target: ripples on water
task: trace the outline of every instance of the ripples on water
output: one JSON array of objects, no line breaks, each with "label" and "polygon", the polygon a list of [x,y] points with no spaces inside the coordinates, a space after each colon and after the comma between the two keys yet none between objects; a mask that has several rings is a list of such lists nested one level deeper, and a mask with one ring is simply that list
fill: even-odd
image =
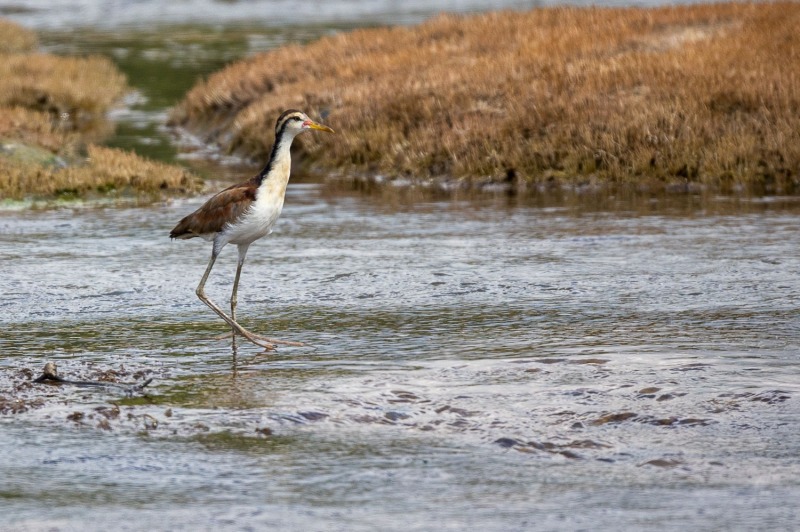
[{"label": "ripples on water", "polygon": [[[210,251],[201,241],[169,242],[167,234],[174,222],[200,204],[202,197],[149,208],[62,210],[0,214],[3,418],[0,440],[9,451],[0,461],[6,520],[35,527],[72,526],[88,518],[107,527],[178,522],[190,526],[249,524],[301,529],[328,522],[346,530],[460,528],[473,525],[488,529],[657,527],[665,528],[791,528],[800,489],[800,441],[797,437],[800,239],[796,200],[763,203],[711,198],[692,208],[692,198],[644,202],[538,204],[524,199],[405,202],[335,193],[320,184],[291,185],[285,212],[273,235],[251,248],[240,288],[240,318],[253,330],[314,345],[265,354],[240,344],[234,366],[229,340],[213,340],[226,329],[193,295]],[[130,382],[153,376],[148,398],[123,399],[105,392],[29,385],[46,360],[58,361],[61,373],[73,379],[108,377]],[[225,307],[235,266],[235,249],[225,249],[208,284],[210,296]]]},{"label": "ripples on water", "polygon": [[[240,288],[240,320],[253,330],[313,345],[266,355],[241,344],[234,362],[229,341],[212,339],[226,328],[193,294],[211,251],[205,242],[169,242],[167,235],[174,223],[201,203],[201,198],[144,208],[98,208],[0,213],[0,529],[238,529],[347,530],[792,529],[798,522],[796,502],[800,496],[800,440],[797,435],[800,267],[797,199],[744,200],[682,196],[654,200],[513,198],[405,202],[398,196],[357,197],[315,184],[293,184],[276,232],[251,248]],[[44,50],[60,53],[104,53],[114,58],[140,93],[114,116],[119,132],[110,143],[168,161],[176,155],[162,124],[166,111],[196,80],[238,57],[351,26],[417,22],[440,10],[487,8],[486,2],[317,2],[286,9],[286,2],[105,2],[70,0],[42,3],[23,0],[0,9],[27,26],[41,29]],[[154,378],[147,397],[125,398],[103,390],[30,384],[46,361],[56,361],[65,378],[137,382]],[[226,249],[216,266],[207,290],[225,308],[235,267],[235,249]],[[528,7],[528,2],[497,2],[491,7]],[[199,26],[162,27],[171,21]]]},{"label": "ripples on water", "polygon": [[[12,3],[0,1],[0,11],[27,26],[50,29],[85,27],[102,28],[141,27],[170,24],[207,23],[228,25],[256,20],[264,26],[352,23],[385,23],[399,24],[416,23],[439,12],[464,12],[494,9],[529,9],[537,6],[563,3],[558,1],[502,0],[406,0],[402,2],[387,0],[332,0],[325,2],[288,2],[281,0],[220,1],[216,0],[183,0],[175,2],[164,2],[157,0],[138,0],[134,2],[106,0],[50,0],[45,6],[39,0],[16,0]],[[617,4],[652,5],[662,3],[657,0],[642,0],[635,2],[620,0]],[[591,4],[586,0],[577,0],[574,4]]]}]

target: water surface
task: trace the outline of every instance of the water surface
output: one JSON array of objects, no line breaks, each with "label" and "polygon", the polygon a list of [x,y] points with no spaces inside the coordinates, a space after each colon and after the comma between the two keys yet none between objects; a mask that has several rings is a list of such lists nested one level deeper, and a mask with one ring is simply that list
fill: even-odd
[{"label": "water surface", "polygon": [[[490,196],[438,199],[401,190],[362,196],[337,189],[319,179],[294,179],[274,235],[251,246],[241,283],[239,317],[251,330],[310,344],[267,354],[248,344],[213,339],[227,330],[193,294],[211,250],[204,241],[169,242],[168,231],[206,197],[148,206],[71,206],[48,210],[0,211],[0,349],[0,528],[13,530],[134,529],[449,530],[796,529],[799,498],[800,243],[798,199],[699,196]],[[346,18],[317,2],[291,11],[285,2],[100,2],[65,0],[43,9],[35,2],[0,3],[3,12],[42,31],[43,48],[54,53],[106,53],[125,71],[136,91],[113,116],[119,130],[109,142],[161,160],[183,161],[163,123],[169,108],[201,77],[244,55],[356,26],[417,22],[440,10],[523,6],[518,2],[337,2]],[[140,383],[152,377],[146,396],[127,397],[118,390],[32,384],[46,361],[55,361],[66,378]],[[235,249],[225,249],[208,284],[209,295],[225,308],[235,267]],[[218,166],[201,150],[190,163],[213,179],[240,177],[254,170]],[[265,14],[279,8],[287,20]]]},{"label": "water surface", "polygon": [[[69,529],[90,520],[102,528],[274,526],[300,528],[425,530],[477,526],[491,530],[573,528],[792,528],[800,489],[800,441],[797,437],[800,345],[798,203],[793,197],[769,201],[676,197],[652,201],[582,200],[577,203],[502,197],[466,200],[406,202],[393,196],[359,197],[316,184],[290,185],[285,212],[273,235],[251,247],[240,290],[240,318],[250,329],[313,345],[264,353],[250,345],[215,339],[226,327],[193,296],[210,251],[201,241],[170,242],[166,235],[176,220],[200,204],[201,198],[144,208],[58,210],[0,214],[2,390],[5,401],[24,400],[28,410],[2,416],[4,526]],[[126,398],[120,393],[29,384],[46,360],[57,362],[63,376],[93,379],[112,369],[121,382],[154,378],[146,398]],[[209,281],[210,296],[225,306],[235,265],[235,249],[226,249]]]}]

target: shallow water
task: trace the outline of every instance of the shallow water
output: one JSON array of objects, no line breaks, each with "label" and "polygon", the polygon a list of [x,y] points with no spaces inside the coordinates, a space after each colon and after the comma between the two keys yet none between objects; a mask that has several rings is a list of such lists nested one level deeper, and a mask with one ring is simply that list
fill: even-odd
[{"label": "shallow water", "polygon": [[[536,7],[564,5],[596,5],[595,0],[574,0],[567,2],[560,0],[408,0],[401,2],[386,0],[332,0],[325,2],[288,2],[284,0],[180,0],[169,2],[154,0],[138,0],[134,2],[106,0],[51,0],[45,4],[37,0],[0,1],[0,14],[14,19],[27,26],[43,29],[69,29],[90,27],[94,28],[117,29],[121,27],[146,27],[192,23],[209,23],[229,26],[257,22],[264,26],[306,26],[310,24],[323,24],[333,26],[344,23],[349,24],[405,24],[416,23],[440,12],[464,13],[494,9],[530,9]],[[657,5],[698,3],[703,0],[610,0],[602,5],[649,7]]]},{"label": "shallow water", "polygon": [[[0,213],[0,530],[144,529],[441,530],[796,529],[800,494],[800,376],[800,243],[798,198],[731,198],[688,195],[624,198],[605,195],[454,198],[440,201],[401,190],[363,196],[295,177],[274,235],[251,246],[240,289],[239,319],[255,331],[311,344],[266,354],[251,345],[216,339],[226,328],[193,294],[211,250],[204,241],[170,242],[167,235],[177,220],[201,204],[204,197],[145,207],[103,206]],[[214,2],[128,3],[64,0],[41,10],[36,2],[0,3],[0,10],[39,29],[48,52],[108,54],[126,73],[139,94],[114,114],[119,130],[110,143],[170,162],[178,153],[163,125],[167,109],[200,77],[243,55],[358,25],[416,22],[440,9],[470,9],[480,2],[391,3],[347,2],[349,17],[325,19],[316,2],[313,22],[299,10],[295,23],[236,13],[283,2]],[[106,389],[32,384],[46,361],[56,361],[64,378],[140,383],[153,378],[145,396]],[[219,260],[208,286],[210,296],[226,308],[236,261],[232,247]],[[492,7],[517,6],[519,2],[490,2]],[[207,175],[229,172],[211,164]]]},{"label": "shallow water", "polygon": [[[234,358],[230,340],[212,339],[226,329],[193,295],[210,251],[200,240],[170,242],[166,235],[176,220],[200,204],[202,198],[143,208],[78,209],[0,214],[1,386],[6,413],[1,419],[2,528],[75,528],[89,520],[99,528],[240,527],[430,530],[478,526],[490,530],[655,527],[661,529],[790,529],[797,521],[796,499],[800,496],[800,440],[797,436],[800,357],[798,200],[789,197],[770,201],[680,197],[645,200],[556,201],[501,197],[466,200],[407,202],[391,195],[358,197],[317,184],[290,185],[285,212],[273,235],[251,247],[240,290],[240,319],[254,330],[312,345],[266,353],[240,342]],[[127,398],[115,391],[29,384],[46,361],[56,361],[63,376],[79,381],[116,369],[120,382],[154,378],[146,397]],[[235,248],[224,251],[209,282],[210,296],[225,306],[235,264]]]}]

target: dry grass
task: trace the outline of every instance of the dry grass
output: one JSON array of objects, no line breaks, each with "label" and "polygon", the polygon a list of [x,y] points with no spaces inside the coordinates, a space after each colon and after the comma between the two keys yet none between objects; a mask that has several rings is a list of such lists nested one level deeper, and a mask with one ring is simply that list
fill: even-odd
[{"label": "dry grass", "polygon": [[20,107],[45,112],[62,121],[64,125],[74,129],[85,130],[95,127],[95,122],[102,120],[105,113],[128,89],[124,75],[108,59],[100,57],[88,57],[84,58],[62,57],[45,54],[8,54],[0,57],[0,107]]},{"label": "dry grass", "polygon": [[89,144],[87,158],[80,164],[64,168],[43,164],[21,164],[15,161],[0,157],[0,197],[19,199],[30,196],[39,197],[82,197],[113,194],[140,195],[145,194],[149,197],[199,192],[201,186],[199,181],[185,169],[144,159],[133,153]]},{"label": "dry grass", "polygon": [[80,137],[75,133],[67,131],[57,125],[49,114],[18,107],[4,108],[0,107],[0,139],[13,139],[28,145],[40,146],[54,153],[61,153],[74,151]]},{"label": "dry grass", "polygon": [[0,112],[0,199],[22,199],[26,197],[84,197],[88,195],[129,194],[156,196],[199,191],[201,181],[182,168],[149,161],[134,154],[89,144],[101,140],[114,130],[105,115],[128,89],[124,75],[107,59],[100,57],[76,58],[33,53],[36,42],[35,35],[9,22],[0,20]]},{"label": "dry grass", "polygon": [[20,53],[33,51],[38,46],[38,40],[35,33],[7,20],[0,19],[0,54],[13,53]]},{"label": "dry grass", "polygon": [[325,119],[340,135],[301,138],[305,155],[327,168],[353,174],[453,178],[476,182],[487,179],[517,183],[697,183],[724,188],[739,185],[764,186],[772,190],[791,190],[800,185],[800,3],[783,2],[763,4],[723,4],[644,9],[570,8],[538,9],[525,13],[495,13],[468,17],[442,16],[416,27],[364,30],[325,38],[306,46],[290,46],[231,65],[194,88],[173,114],[172,123],[203,134],[228,152],[263,158],[270,148],[274,119],[284,107],[302,108],[317,116],[329,111]]}]

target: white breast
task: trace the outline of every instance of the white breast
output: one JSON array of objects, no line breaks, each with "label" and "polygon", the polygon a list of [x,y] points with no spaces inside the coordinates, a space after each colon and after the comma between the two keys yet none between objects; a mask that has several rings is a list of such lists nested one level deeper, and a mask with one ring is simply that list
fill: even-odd
[{"label": "white breast", "polygon": [[289,150],[291,138],[289,142],[281,143],[276,151],[271,171],[262,182],[256,193],[256,198],[245,215],[235,224],[230,225],[224,232],[226,242],[239,245],[243,244],[247,245],[258,239],[263,237],[270,233],[282,210],[286,189],[289,181],[291,160]]},{"label": "white breast", "polygon": [[265,236],[271,232],[274,225],[281,213],[284,201],[283,195],[277,201],[269,202],[263,202],[257,201],[252,204],[248,212],[241,218],[239,222],[227,228],[225,232],[229,243],[238,244],[249,244],[256,240]]},{"label": "white breast", "polygon": [[249,244],[269,234],[280,213],[261,213],[255,212],[245,218],[240,222],[230,227],[226,232],[227,242],[238,245],[243,244]]}]

